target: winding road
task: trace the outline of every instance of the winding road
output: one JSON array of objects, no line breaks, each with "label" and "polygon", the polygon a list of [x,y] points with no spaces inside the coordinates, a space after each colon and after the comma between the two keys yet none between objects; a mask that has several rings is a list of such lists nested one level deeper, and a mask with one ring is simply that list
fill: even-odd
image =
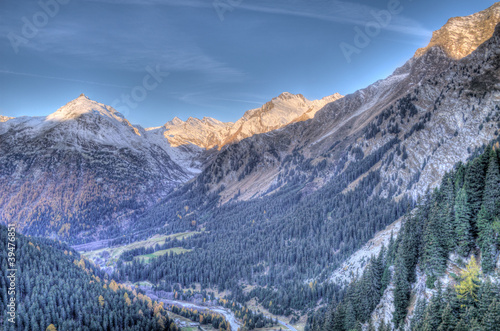
[{"label": "winding road", "polygon": [[[218,306],[212,307],[214,306],[202,306],[187,302],[180,301],[167,299],[163,299],[159,298],[159,299],[166,304],[176,305],[188,308],[191,308],[201,310],[207,310],[215,312],[225,316],[226,320],[230,323],[232,331],[237,331],[241,324],[235,317],[233,313],[228,309]],[[291,331],[298,331],[297,329],[285,322],[280,320],[277,320],[279,324],[280,324]]]},{"label": "winding road", "polygon": [[159,298],[159,300],[167,304],[180,306],[188,308],[191,308],[199,310],[208,310],[220,314],[224,316],[231,326],[231,330],[237,331],[241,324],[235,317],[233,313],[229,310],[219,306],[202,306],[187,302]]}]

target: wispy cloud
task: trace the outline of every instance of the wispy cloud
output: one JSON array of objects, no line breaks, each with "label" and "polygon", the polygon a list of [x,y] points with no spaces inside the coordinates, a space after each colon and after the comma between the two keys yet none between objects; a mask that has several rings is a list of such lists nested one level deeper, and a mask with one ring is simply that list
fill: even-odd
[{"label": "wispy cloud", "polygon": [[[352,2],[331,0],[276,0],[272,1],[258,0],[245,0],[240,4],[235,6],[234,10],[242,10],[277,15],[292,16],[343,24],[362,25],[373,19],[370,12],[384,9]],[[199,8],[209,8],[213,10],[212,0],[100,0],[86,0],[94,2],[102,2],[119,5],[127,4],[132,5],[155,5]],[[403,13],[394,17],[392,23],[383,28],[387,30],[420,37],[429,35],[433,32],[425,28],[418,22],[405,16],[403,11]]]},{"label": "wispy cloud", "polygon": [[[251,4],[245,2],[238,6],[239,9],[270,14],[293,16],[307,18],[329,22],[356,25],[363,25],[374,19],[371,13],[376,12],[386,8],[377,8],[370,6],[342,1],[317,1],[290,0],[286,1],[278,1],[268,2],[258,1]],[[414,36],[427,36],[433,32],[423,27],[420,23],[412,19],[405,17],[404,12],[400,15],[394,16],[391,24],[387,25],[384,29]]]},{"label": "wispy cloud", "polygon": [[89,84],[109,87],[122,88],[132,88],[128,86],[127,86],[112,84],[105,83],[92,81],[75,79],[70,78],[60,77],[45,75],[34,74],[30,73],[18,72],[6,70],[0,70],[0,74],[23,76],[37,78],[47,79],[51,79],[70,82]]},{"label": "wispy cloud", "polygon": [[164,33],[131,35],[123,32],[119,29],[107,30],[101,25],[97,24],[93,27],[83,26],[77,23],[65,22],[46,28],[38,37],[25,46],[41,54],[70,56],[76,59],[82,58],[87,61],[124,71],[143,72],[146,65],[159,65],[163,70],[171,72],[196,72],[207,75],[207,81],[227,81],[240,80],[245,76],[244,72],[210,56],[186,35],[173,26],[166,28]]}]

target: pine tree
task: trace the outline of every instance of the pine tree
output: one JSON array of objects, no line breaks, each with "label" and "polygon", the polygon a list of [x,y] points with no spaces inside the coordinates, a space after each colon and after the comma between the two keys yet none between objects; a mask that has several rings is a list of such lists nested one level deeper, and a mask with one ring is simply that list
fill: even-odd
[{"label": "pine tree", "polygon": [[344,326],[346,330],[352,330],[356,328],[356,317],[354,308],[352,303],[349,300],[346,305],[344,320]]},{"label": "pine tree", "polygon": [[455,317],[451,307],[450,304],[447,304],[443,311],[441,320],[441,324],[439,326],[437,330],[440,331],[452,331],[455,329],[457,322],[456,317]]},{"label": "pine tree", "polygon": [[422,234],[422,223],[417,216],[414,217],[408,216],[405,221],[402,233],[401,240],[398,247],[398,253],[402,260],[405,265],[408,272],[408,280],[410,283],[415,281],[416,279],[415,269],[417,264],[419,254],[419,250]]},{"label": "pine tree", "polygon": [[494,148],[490,150],[488,168],[486,173],[484,194],[483,199],[483,204],[486,208],[489,214],[493,217],[497,216],[499,212],[500,206],[500,172],[497,153]]},{"label": "pine tree", "polygon": [[468,324],[463,318],[462,318],[457,325],[454,331],[469,331]]},{"label": "pine tree", "polygon": [[455,213],[454,215],[455,199],[455,195],[453,173],[446,173],[443,178],[440,189],[441,193],[440,210],[441,221],[443,224],[443,231],[442,235],[445,242],[442,244],[446,246],[446,251],[448,252],[454,249],[456,242],[454,227]]},{"label": "pine tree", "polygon": [[408,271],[404,263],[402,263],[401,258],[398,258],[396,266],[395,275],[394,302],[395,310],[393,316],[393,321],[396,328],[398,328],[404,320],[407,313],[407,309],[410,297],[410,284],[408,280]]},{"label": "pine tree", "polygon": [[[327,331],[334,330],[334,326],[335,310],[333,305],[332,304],[330,308],[329,308],[325,318],[325,321],[323,327],[323,331]],[[314,331],[314,326],[313,329]]]},{"label": "pine tree", "polygon": [[479,289],[478,294],[478,315],[482,317],[486,316],[486,315],[491,304],[494,300],[496,295],[497,295],[498,289],[496,286],[492,284],[488,277],[485,282],[482,283]]},{"label": "pine tree", "polygon": [[458,246],[458,252],[463,256],[468,256],[469,252],[470,252],[473,239],[471,221],[471,215],[469,207],[467,201],[467,194],[464,188],[463,188],[458,191],[455,203],[455,234]]},{"label": "pine tree", "polygon": [[344,311],[344,307],[342,304],[338,304],[335,310],[335,313],[333,319],[333,325],[332,329],[326,330],[324,331],[329,331],[333,330],[338,331],[342,331],[346,330],[344,327],[344,322],[345,316]]},{"label": "pine tree", "polygon": [[465,176],[465,184],[464,184],[467,195],[468,203],[472,215],[471,224],[474,232],[477,232],[476,225],[476,219],[482,204],[482,200],[484,189],[485,168],[486,168],[485,157],[479,157],[475,159],[468,165]]},{"label": "pine tree", "polygon": [[426,310],[425,317],[423,325],[423,330],[429,331],[436,330],[441,323],[442,313],[443,313],[442,304],[442,297],[441,286],[439,283],[437,292],[433,295],[428,306]]},{"label": "pine tree", "polygon": [[415,310],[413,316],[411,320],[411,330],[413,331],[417,331],[422,329],[427,304],[425,299],[419,299],[417,302]]},{"label": "pine tree", "polygon": [[443,233],[443,225],[441,220],[439,207],[435,200],[435,196],[434,194],[432,204],[432,209],[425,225],[425,230],[423,239],[424,243],[424,254],[423,258],[425,263],[425,268],[429,275],[438,275],[444,272],[446,265],[448,252],[446,248],[446,241],[441,234]]},{"label": "pine tree", "polygon": [[494,299],[488,308],[488,309],[484,317],[484,323],[483,321],[484,329],[486,331],[496,331],[499,329],[500,323],[500,303],[496,300],[498,299]]},{"label": "pine tree", "polygon": [[462,162],[459,162],[456,167],[455,176],[454,175],[455,183],[455,192],[457,192],[461,189],[462,189],[464,185],[465,171],[466,169]]}]

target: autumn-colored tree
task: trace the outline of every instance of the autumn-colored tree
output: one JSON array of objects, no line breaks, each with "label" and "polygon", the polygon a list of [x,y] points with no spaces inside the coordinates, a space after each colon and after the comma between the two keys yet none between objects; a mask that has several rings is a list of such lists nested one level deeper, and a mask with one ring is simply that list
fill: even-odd
[{"label": "autumn-colored tree", "polygon": [[52,324],[50,324],[46,329],[46,331],[57,331],[56,327]]},{"label": "autumn-colored tree", "polygon": [[127,305],[129,306],[131,305],[131,301],[128,295],[129,294],[125,292],[124,294],[124,298]]},{"label": "autumn-colored tree", "polygon": [[477,301],[477,291],[480,286],[480,282],[479,277],[481,272],[479,267],[476,262],[476,261],[473,255],[470,261],[467,265],[465,270],[462,271],[460,276],[461,280],[460,283],[455,286],[458,298],[463,301],[472,302]]},{"label": "autumn-colored tree", "polygon": [[115,293],[118,290],[119,286],[114,280],[112,280],[109,285],[109,288],[113,290]]},{"label": "autumn-colored tree", "polygon": [[101,294],[98,298],[99,304],[102,308],[103,307],[105,302],[105,301],[102,295]]}]

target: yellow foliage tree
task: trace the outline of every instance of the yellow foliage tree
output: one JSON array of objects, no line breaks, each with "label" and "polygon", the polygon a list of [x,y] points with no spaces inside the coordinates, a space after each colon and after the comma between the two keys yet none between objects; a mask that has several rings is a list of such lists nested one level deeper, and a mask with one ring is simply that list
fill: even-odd
[{"label": "yellow foliage tree", "polygon": [[50,324],[46,329],[46,331],[57,331],[56,327],[52,324]]},{"label": "yellow foliage tree", "polygon": [[105,302],[105,301],[102,295],[101,294],[98,298],[99,304],[102,308],[103,307]]},{"label": "yellow foliage tree", "polygon": [[461,279],[460,283],[455,286],[455,288],[457,295],[460,300],[467,301],[471,300],[473,301],[477,301],[477,291],[480,286],[480,282],[479,277],[481,273],[480,269],[473,255],[471,259],[467,265],[465,270],[462,270],[460,277]]},{"label": "yellow foliage tree", "polygon": [[109,288],[113,290],[115,293],[119,288],[119,287],[117,283],[113,280],[112,280],[109,285]]},{"label": "yellow foliage tree", "polygon": [[128,293],[125,293],[124,296],[125,301],[127,305],[128,306],[132,305],[131,304],[131,301],[128,295]]}]

